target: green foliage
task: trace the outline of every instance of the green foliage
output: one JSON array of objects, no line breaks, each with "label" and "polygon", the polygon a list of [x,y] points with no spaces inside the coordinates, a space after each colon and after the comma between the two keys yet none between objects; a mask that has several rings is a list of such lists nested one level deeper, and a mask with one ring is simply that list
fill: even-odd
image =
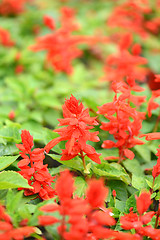
[{"label": "green foliage", "polygon": [[0,189],[4,189],[17,188],[32,188],[28,183],[26,179],[24,178],[18,173],[14,171],[4,171],[0,173]]},{"label": "green foliage", "polygon": [[[59,14],[60,7],[64,5],[63,1],[38,0],[34,6],[28,7],[26,12],[18,16],[0,16],[0,27],[6,29],[10,32],[11,38],[17,43],[12,47],[5,47],[0,44],[0,172],[0,201],[5,206],[7,211],[11,216],[14,227],[19,227],[21,220],[28,219],[28,224],[32,226],[38,226],[38,216],[43,213],[38,209],[45,204],[54,202],[55,199],[42,202],[36,195],[28,196],[24,196],[23,191],[19,191],[18,188],[32,188],[28,183],[18,172],[17,162],[21,158],[16,143],[21,143],[21,129],[29,130],[34,139],[35,147],[42,148],[50,141],[59,136],[54,130],[58,124],[58,119],[62,117],[62,107],[65,98],[68,98],[72,94],[83,102],[84,106],[90,110],[90,115],[93,117],[97,116],[98,107],[105,103],[112,102],[114,94],[110,90],[110,83],[101,80],[104,76],[104,66],[105,58],[111,54],[117,52],[117,47],[114,41],[106,44],[96,43],[92,45],[83,44],[79,47],[84,52],[82,56],[73,61],[73,72],[70,76],[62,72],[58,73],[50,66],[45,63],[45,52],[32,52],[30,46],[35,44],[37,37],[46,35],[51,32],[43,23],[43,16],[48,14],[54,18],[56,27],[60,25],[59,21],[60,13]],[[133,211],[136,212],[136,201],[135,197],[143,189],[152,189],[152,196],[153,202],[160,199],[160,176],[156,177],[153,185],[152,168],[157,164],[156,155],[159,142],[155,141],[148,143],[144,140],[145,144],[136,146],[132,149],[136,157],[132,160],[126,159],[119,164],[116,160],[103,161],[105,157],[112,156],[119,157],[118,148],[108,149],[102,149],[101,145],[104,140],[115,140],[107,131],[103,131],[99,126],[95,126],[94,130],[99,131],[100,142],[89,143],[95,148],[97,152],[102,154],[100,158],[102,163],[98,165],[85,156],[86,164],[85,172],[82,160],[79,156],[67,161],[60,161],[62,149],[65,149],[65,143],[59,143],[49,153],[44,162],[49,165],[49,171],[52,176],[58,176],[58,174],[68,168],[73,174],[75,181],[74,197],[84,197],[86,192],[87,184],[87,180],[91,178],[104,178],[105,183],[109,190],[108,196],[106,198],[106,204],[111,208],[114,218],[118,219],[125,213],[129,213],[129,209],[133,206]],[[76,17],[81,27],[78,34],[81,36],[96,36],[100,35],[109,36],[110,40],[116,36],[116,30],[108,27],[106,22],[111,12],[113,7],[119,4],[114,1],[85,1],[83,5],[81,1],[69,0],[65,4],[76,9]],[[160,65],[159,42],[157,37],[159,33],[155,34],[151,34],[145,41],[138,36],[133,36],[135,43],[140,42],[142,46],[142,55],[148,59],[148,65],[151,72],[158,74],[160,70]],[[152,93],[144,83],[141,83],[145,89],[145,94],[147,97],[147,102],[138,107],[140,112],[146,112],[146,118],[143,122],[142,133],[154,132],[155,128],[155,124],[159,115],[159,109],[153,111],[153,115],[150,119],[147,114],[147,103]],[[45,227],[48,239],[60,239],[57,229],[58,224]],[[23,66],[23,72],[16,74],[16,68],[19,65]],[[98,116],[97,119],[100,123],[108,120],[103,116]],[[33,236],[38,239],[41,232],[37,227],[37,231]],[[116,230],[121,230],[119,219],[116,226],[112,227]],[[12,120],[9,116],[10,111],[14,111],[15,116]],[[38,34],[33,32],[36,27],[41,31]],[[117,192],[114,200],[112,193],[113,189]],[[56,212],[52,215],[60,219],[60,215]],[[21,55],[19,60],[15,60],[18,53]],[[159,16],[159,12],[154,9],[154,14]],[[152,219],[152,224],[154,227],[155,219]],[[160,126],[157,126],[157,131],[160,131]],[[35,5],[39,3],[39,7]]]},{"label": "green foliage", "polygon": [[120,180],[126,183],[126,184],[130,184],[131,182],[129,175],[127,173],[124,168],[120,165],[116,163],[110,163],[112,164],[107,163],[103,163],[95,167],[94,165],[93,167],[93,171],[97,176],[102,177],[106,177],[108,179],[115,179]]},{"label": "green foliage", "polygon": [[0,171],[6,168],[10,165],[16,160],[18,156],[2,156],[4,157],[0,157]]},{"label": "green foliage", "polygon": [[133,173],[132,178],[132,186],[137,189],[139,190],[147,188],[147,184],[146,180],[144,176],[141,176],[135,175]]},{"label": "green foliage", "polygon": [[86,188],[87,188],[87,184],[84,178],[83,178],[79,176],[80,177],[76,177],[75,182],[75,187],[76,189],[74,193],[75,196],[82,197],[84,196]]}]

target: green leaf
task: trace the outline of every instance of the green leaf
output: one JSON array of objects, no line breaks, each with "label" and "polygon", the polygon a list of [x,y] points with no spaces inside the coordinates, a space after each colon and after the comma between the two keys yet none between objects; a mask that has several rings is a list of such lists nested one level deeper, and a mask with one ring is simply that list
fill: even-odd
[{"label": "green leaf", "polygon": [[8,126],[3,126],[0,130],[0,137],[2,137],[6,139],[16,141],[14,142],[19,142],[21,138],[20,135],[20,127],[22,127],[18,124],[12,124],[11,126],[11,124]]},{"label": "green leaf", "polygon": [[0,157],[0,171],[6,168],[14,162],[18,157],[18,155],[14,156],[8,156]]},{"label": "green leaf", "polygon": [[7,144],[6,145],[2,144],[0,144],[0,156],[16,154],[18,154],[19,150],[16,146],[14,141],[14,143],[12,142],[7,142]]},{"label": "green leaf", "polygon": [[123,182],[118,180],[111,180],[113,181],[108,181],[107,184],[107,186],[111,188],[111,191],[115,190],[116,192],[116,198],[117,198],[122,201],[126,201],[128,197],[126,186],[127,185]]},{"label": "green leaf", "polygon": [[150,150],[145,146],[147,145],[138,145],[134,147],[134,148],[137,152],[142,158],[144,161],[144,162],[148,162],[151,161],[151,155]]},{"label": "green leaf", "polygon": [[125,202],[121,201],[117,199],[116,198],[115,206],[119,211],[123,212],[125,207]]},{"label": "green leaf", "polygon": [[74,193],[74,195],[77,195],[78,197],[82,197],[84,194],[87,187],[87,184],[84,178],[80,177],[76,177],[75,180],[75,185],[76,189]]},{"label": "green leaf", "polygon": [[119,218],[120,213],[119,209],[118,209],[114,207],[110,207],[111,210],[114,218]]},{"label": "green leaf", "polygon": [[93,172],[97,175],[102,177],[103,176],[108,178],[109,179],[115,179],[120,180],[126,183],[126,184],[130,184],[131,182],[131,180],[129,176],[126,172],[124,168],[120,165],[115,163],[108,164],[110,163],[103,163],[97,166],[98,167],[93,166]]},{"label": "green leaf", "polygon": [[153,190],[155,191],[159,189],[160,189],[160,175],[156,177],[155,180]]},{"label": "green leaf", "polygon": [[65,169],[66,171],[66,167],[62,165],[58,166],[60,167],[50,168],[49,169],[49,173],[53,176],[59,173],[64,171]]},{"label": "green leaf", "polygon": [[156,194],[156,192],[155,192],[151,195],[151,199],[155,198]]},{"label": "green leaf", "polygon": [[82,161],[79,157],[75,157],[75,158],[71,160],[63,161],[60,160],[61,156],[62,155],[50,154],[49,155],[50,157],[62,164],[68,167],[81,171],[83,171],[84,168],[83,167]]},{"label": "green leaf", "polygon": [[132,186],[137,189],[140,190],[148,187],[147,186],[147,185],[145,177],[139,176],[133,174],[132,177]]},{"label": "green leaf", "polygon": [[134,213],[136,211],[137,211],[136,203],[135,194],[132,195],[127,199],[125,208],[125,212],[129,213],[129,210],[132,206],[133,208]]},{"label": "green leaf", "polygon": [[18,188],[33,188],[27,183],[29,182],[18,173],[13,171],[4,171],[0,173],[0,189]]},{"label": "green leaf", "polygon": [[10,213],[14,213],[18,206],[19,206],[20,200],[21,200],[23,195],[23,191],[19,191],[15,194],[16,193],[12,191],[14,190],[9,189],[7,195],[6,200],[7,198],[7,205],[6,203],[7,211]]},{"label": "green leaf", "polygon": [[135,159],[131,160],[127,159],[128,160],[123,161],[123,164],[126,169],[130,172],[136,175],[143,175],[143,170],[142,170],[139,162]]},{"label": "green leaf", "polygon": [[156,198],[155,196],[155,200],[159,200],[160,198],[160,192],[158,192]]}]

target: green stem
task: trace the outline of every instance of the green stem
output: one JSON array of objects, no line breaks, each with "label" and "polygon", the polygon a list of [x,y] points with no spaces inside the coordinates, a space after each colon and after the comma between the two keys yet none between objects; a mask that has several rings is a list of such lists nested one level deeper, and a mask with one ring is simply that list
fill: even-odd
[{"label": "green stem", "polygon": [[80,151],[80,155],[82,159],[84,169],[84,173],[86,170],[86,165],[84,157],[85,157],[82,150]]},{"label": "green stem", "polygon": [[153,131],[154,132],[156,132],[157,131],[160,119],[160,107],[159,110],[159,114],[156,121]]},{"label": "green stem", "polygon": [[159,200],[159,204],[157,213],[155,225],[155,230],[158,226],[158,221],[160,214],[160,202]]}]

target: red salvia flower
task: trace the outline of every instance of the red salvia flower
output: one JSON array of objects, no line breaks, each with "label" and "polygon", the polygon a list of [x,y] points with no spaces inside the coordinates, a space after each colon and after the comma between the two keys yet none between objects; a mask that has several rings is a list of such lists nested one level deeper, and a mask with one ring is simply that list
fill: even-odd
[{"label": "red salvia flower", "polygon": [[6,213],[4,208],[1,204],[0,207],[0,239],[3,240],[22,240],[26,237],[28,237],[37,230],[35,228],[31,226],[27,226],[15,228],[14,227],[11,220],[10,216]]},{"label": "red salvia flower", "polygon": [[79,100],[77,100],[72,94],[71,96],[68,100],[66,99],[65,103],[62,108],[63,110],[63,115],[64,119],[59,119],[59,126],[69,125],[66,127],[64,127],[54,130],[61,136],[56,139],[54,139],[49,143],[48,143],[44,149],[48,152],[55,145],[59,142],[62,141],[67,141],[66,146],[65,144],[66,149],[62,150],[62,155],[61,160],[69,160],[77,156],[77,155],[81,157],[83,161],[84,167],[85,169],[85,162],[84,157],[87,156],[93,161],[97,163],[100,163],[100,157],[99,159],[100,154],[96,153],[95,148],[86,143],[88,141],[98,142],[99,141],[99,137],[97,136],[98,132],[90,132],[89,130],[93,128],[93,125],[98,125],[98,122],[96,121],[96,117],[90,117],[88,107],[86,110],[81,102],[79,105]]},{"label": "red salvia flower", "polygon": [[[113,237],[115,233],[117,237],[117,233],[112,230],[106,228],[103,226],[110,226],[115,225],[115,221],[111,214],[111,210],[104,208],[104,203],[108,190],[106,189],[102,180],[91,180],[89,183],[89,187],[86,199],[76,198],[72,198],[74,186],[73,185],[74,182],[71,174],[67,171],[61,173],[57,181],[56,185],[56,189],[57,195],[59,199],[59,205],[55,203],[45,205],[39,209],[45,212],[53,212],[58,211],[62,218],[59,220],[52,216],[39,216],[39,223],[42,225],[50,225],[59,222],[58,230],[61,237],[62,237],[66,240],[82,240],[80,239],[88,240],[99,239]],[[70,226],[69,230],[66,226],[68,223]]]},{"label": "red salvia flower", "polygon": [[[146,58],[140,56],[141,50],[141,46],[137,44],[132,44],[132,35],[130,34],[125,34],[120,40],[119,44],[118,45],[118,52],[115,54],[110,55],[107,57],[104,69],[106,76],[103,77],[102,80],[109,81],[111,82],[111,86],[113,91],[116,92],[142,91],[143,89],[136,84],[135,79],[140,81],[144,81],[145,77],[148,72],[147,68],[141,67],[147,63],[147,59],[144,59]],[[130,46],[131,47],[131,51],[129,51]]]},{"label": "red salvia flower", "polygon": [[33,142],[33,138],[27,130],[22,130],[21,136],[23,144],[16,144],[16,145],[21,152],[20,153],[20,154],[22,158],[23,159],[18,162],[18,167],[22,170],[18,172],[22,175],[22,176],[28,180],[28,184],[34,188],[32,189],[25,189],[24,193],[26,196],[36,194],[38,194],[38,198],[39,197],[44,200],[54,197],[55,193],[55,192],[51,186],[52,183],[54,179],[49,173],[47,168],[47,164],[45,165],[44,166],[43,161],[45,157],[44,153],[44,149],[39,149],[39,148],[32,150],[34,144]]},{"label": "red salvia flower", "polygon": [[8,116],[10,120],[14,120],[16,115],[15,112],[16,111],[11,110],[8,115]]},{"label": "red salvia flower", "polygon": [[136,198],[137,208],[139,215],[137,213],[133,213],[133,209],[131,209],[130,213],[120,217],[120,219],[121,227],[126,230],[135,229],[135,230],[138,236],[139,234],[139,239],[142,239],[142,236],[147,236],[154,240],[158,239],[160,238],[156,238],[156,233],[158,237],[159,231],[159,230],[153,228],[151,225],[145,226],[143,226],[150,223],[155,213],[154,211],[153,211],[145,213],[148,209],[151,204],[151,194],[148,192],[143,191],[138,198],[137,196]]},{"label": "red salvia flower", "polygon": [[55,23],[53,19],[54,18],[50,18],[52,17],[46,15],[45,17],[44,15],[43,21],[44,19],[44,24],[49,28],[52,30],[56,29],[55,28]]},{"label": "red salvia flower", "polygon": [[155,103],[155,98],[156,100],[159,96],[160,98],[160,89],[152,91],[152,95],[150,99],[149,98],[148,107],[148,116],[151,117],[152,115],[152,111],[156,109],[160,106],[156,101]]},{"label": "red salvia flower", "polygon": [[11,47],[15,45],[15,44],[12,40],[10,36],[10,34],[6,29],[0,28],[0,44],[6,47]]},{"label": "red salvia flower", "polygon": [[138,196],[136,200],[138,213],[141,215],[148,210],[148,209],[151,204],[151,194],[148,192],[142,192],[140,196],[139,197]]},{"label": "red salvia flower", "polygon": [[75,13],[74,9],[67,7],[65,7],[61,9],[61,26],[59,29],[55,29],[54,25],[54,21],[51,17],[45,16],[44,19],[45,24],[53,31],[52,33],[38,38],[35,45],[31,47],[31,50],[36,51],[40,51],[44,50],[48,52],[47,53],[46,62],[50,64],[54,69],[57,72],[64,72],[68,74],[71,74],[73,70],[72,65],[72,61],[76,58],[80,57],[82,55],[82,51],[79,48],[79,44],[86,43],[91,45],[96,43],[97,42],[108,42],[108,38],[99,36],[91,37],[84,36],[78,35],[73,34],[73,32],[78,30],[79,29],[79,25],[75,22]]},{"label": "red salvia flower", "polygon": [[144,113],[138,112],[137,112],[135,108],[131,108],[127,100],[127,94],[121,94],[119,97],[115,96],[113,102],[111,103],[107,103],[100,107],[98,112],[99,114],[103,114],[109,121],[110,122],[102,122],[101,129],[107,131],[114,136],[116,142],[109,140],[104,141],[102,145],[103,148],[108,148],[117,147],[119,150],[119,162],[127,157],[127,158],[132,159],[134,158],[134,153],[130,150],[127,148],[131,148],[135,146],[135,145],[139,145],[144,144],[143,142],[135,138],[139,133],[142,126],[142,121],[144,118]]},{"label": "red salvia flower", "polygon": [[1,0],[0,3],[0,15],[5,15],[3,16],[12,15],[17,15],[21,13],[25,10],[25,5],[27,2],[31,2],[31,0],[17,0],[19,1],[15,0]]},{"label": "red salvia flower", "polygon": [[106,24],[112,27],[120,27],[127,32],[136,33],[142,37],[144,38],[148,36],[148,34],[144,26],[145,22],[145,18],[144,14],[150,13],[151,11],[151,9],[148,1],[144,1],[146,2],[140,0],[136,1],[137,0],[128,0],[123,3],[115,8],[108,20]]}]

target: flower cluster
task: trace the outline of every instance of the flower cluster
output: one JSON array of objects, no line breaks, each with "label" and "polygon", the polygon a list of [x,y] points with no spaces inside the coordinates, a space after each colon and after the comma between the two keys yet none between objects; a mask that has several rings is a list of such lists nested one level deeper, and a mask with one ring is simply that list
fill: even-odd
[{"label": "flower cluster", "polygon": [[[120,217],[120,221],[121,229],[128,230],[134,229],[136,234],[132,234],[129,232],[124,232],[112,230],[110,227],[116,224],[116,220],[111,216],[114,216],[110,209],[105,207],[105,199],[108,193],[108,189],[104,185],[104,183],[102,179],[99,180],[93,179],[89,181],[88,188],[86,192],[86,198],[81,198],[73,197],[74,185],[74,181],[72,175],[67,171],[63,171],[57,180],[56,185],[56,190],[58,198],[59,204],[55,203],[51,203],[43,206],[39,209],[42,211],[48,213],[48,215],[43,215],[39,216],[39,224],[43,226],[51,225],[56,223],[58,232],[61,237],[66,240],[92,240],[106,239],[123,240],[130,240],[134,239],[137,240],[141,240],[143,236],[147,236],[154,240],[159,240],[160,238],[159,236],[160,230],[152,227],[150,223],[152,219],[157,213],[153,211],[146,212],[152,203],[150,192],[142,191],[139,197],[135,196],[136,200],[137,212],[133,212],[133,207],[130,208],[130,212],[125,214]],[[54,216],[54,212],[59,212],[60,217],[58,218]],[[159,219],[156,223],[158,224]]]},{"label": "flower cluster", "polygon": [[[119,162],[127,157],[127,158],[132,159],[134,158],[134,153],[129,149],[137,145],[145,144],[143,142],[135,138],[137,136],[140,134],[140,130],[142,126],[142,122],[145,117],[145,113],[137,111],[136,108],[140,106],[144,102],[146,97],[142,96],[134,95],[133,92],[140,92],[144,90],[142,87],[137,84],[137,80],[143,81],[147,73],[146,69],[141,67],[141,65],[146,64],[147,60],[140,56],[141,50],[141,46],[138,44],[132,44],[133,38],[131,34],[127,33],[121,38],[118,46],[119,50],[117,55],[114,54],[109,56],[107,59],[105,67],[106,75],[104,79],[111,82],[111,87],[115,94],[113,102],[104,104],[103,106],[99,107],[98,113],[103,115],[110,121],[102,122],[101,129],[107,131],[114,136],[115,141],[107,140],[103,142],[102,147],[107,148],[117,147],[119,150],[119,157],[112,156],[105,158],[106,160],[111,159],[119,159],[118,163]],[[127,49],[131,47],[131,54]],[[132,107],[134,103],[136,107]]]},{"label": "flower cluster", "polygon": [[81,102],[79,105],[79,100],[77,100],[73,95],[68,99],[66,99],[65,103],[62,108],[63,110],[63,115],[64,119],[59,119],[59,126],[69,125],[66,127],[64,127],[54,130],[61,136],[56,139],[54,139],[49,143],[48,143],[44,149],[47,152],[56,144],[61,141],[67,141],[65,145],[65,149],[63,150],[62,151],[62,155],[61,160],[69,160],[77,156],[77,155],[81,157],[83,161],[84,167],[85,169],[85,162],[84,158],[86,154],[93,162],[100,163],[100,157],[99,159],[100,154],[96,153],[96,150],[90,145],[86,143],[88,141],[97,142],[99,141],[99,137],[97,136],[98,132],[91,132],[88,130],[93,129],[93,125],[98,125],[98,122],[96,121],[96,117],[90,117],[89,114],[89,108],[85,109],[83,104]]},{"label": "flower cluster", "polygon": [[[151,15],[154,11],[154,9],[152,9],[148,0],[127,0],[115,8],[107,22],[108,25],[112,27],[120,27],[122,28],[122,32],[127,31],[127,32],[136,33],[142,37],[143,38],[149,37],[148,36],[148,32],[153,32],[151,33],[157,34],[159,30],[160,23],[160,19],[159,17],[155,17],[150,19],[145,18],[145,15]],[[156,2],[155,0],[155,4],[158,6],[158,1]]]},{"label": "flower cluster", "polygon": [[[67,171],[62,172],[56,183],[56,190],[59,200],[59,204],[53,203],[42,206],[40,210],[47,213],[50,213],[58,211],[62,219],[57,218],[52,215],[45,215],[39,216],[39,224],[43,226],[51,225],[57,223],[58,223],[58,230],[59,234],[63,239],[68,240],[87,240],[96,239],[94,240],[103,239],[113,239],[117,240],[124,239],[128,240],[135,239],[140,239],[133,235],[129,233],[117,232],[108,228],[110,226],[115,225],[116,221],[112,216],[112,213],[110,209],[105,208],[104,204],[108,191],[104,184],[102,180],[98,180],[92,179],[89,183],[85,199],[79,198],[73,198],[74,181],[72,175]],[[70,225],[69,230],[67,227],[68,223]]]},{"label": "flower cluster", "polygon": [[152,211],[145,213],[147,211],[151,204],[151,194],[148,192],[143,191],[139,197],[135,197],[138,199],[136,201],[138,214],[133,212],[133,208],[130,209],[130,213],[128,214],[126,214],[120,218],[121,227],[126,230],[135,229],[135,230],[139,237],[139,239],[142,239],[143,236],[147,236],[154,240],[159,240],[160,238],[160,229],[155,229],[150,225],[148,225],[151,221],[156,212]]},{"label": "flower cluster", "polygon": [[23,237],[28,237],[37,230],[35,228],[31,226],[27,226],[16,228],[15,229],[12,223],[11,218],[5,211],[4,207],[1,204],[0,207],[0,239],[3,240],[22,240],[25,238]]},{"label": "flower cluster", "polygon": [[[131,148],[135,146],[136,145],[140,145],[144,143],[138,139],[135,139],[135,136],[137,136],[142,126],[142,121],[144,118],[144,113],[138,112],[137,112],[135,108],[133,108],[126,102],[127,96],[124,95],[126,94],[121,94],[119,97],[115,96],[113,102],[111,103],[107,103],[100,107],[98,112],[99,114],[103,114],[109,121],[110,122],[102,122],[101,129],[107,131],[114,136],[116,142],[109,140],[104,141],[102,145],[103,148],[108,148],[117,147],[119,150],[119,162],[124,159],[124,157],[131,159],[135,158],[134,157],[134,153],[130,150],[127,148]],[[109,157],[106,158],[113,158],[113,156]]]},{"label": "flower cluster", "polygon": [[46,63],[50,63],[54,70],[58,72],[64,72],[68,74],[71,74],[73,70],[72,65],[72,60],[82,55],[82,51],[78,48],[79,44],[84,43],[88,43],[92,45],[98,41],[103,42],[108,42],[108,38],[104,37],[89,37],[80,35],[80,36],[73,34],[73,32],[79,29],[79,25],[75,22],[75,12],[72,8],[65,7],[61,9],[61,26],[59,29],[55,29],[55,23],[53,19],[51,17],[47,16],[44,17],[44,22],[53,32],[44,36],[37,38],[37,41],[35,45],[31,47],[31,50],[36,51],[46,50],[47,52],[47,56]]},{"label": "flower cluster", "polygon": [[[112,88],[115,92],[115,88],[126,88],[126,77],[127,77],[138,80],[143,81],[147,73],[148,72],[146,68],[142,67],[143,65],[147,63],[147,59],[143,57],[140,56],[141,52],[141,46],[138,44],[132,44],[133,38],[132,34],[127,33],[122,36],[118,44],[118,51],[116,54],[112,54],[107,57],[104,70],[106,74],[106,76],[102,79],[105,80],[110,81],[112,84]],[[130,53],[129,48],[131,48],[131,52]],[[135,86],[135,83],[131,84]]]},{"label": "flower cluster", "polygon": [[32,150],[34,144],[33,143],[33,138],[27,130],[22,130],[21,136],[23,144],[16,144],[17,148],[21,151],[20,154],[22,158],[23,159],[18,162],[18,166],[21,170],[19,172],[24,178],[28,180],[28,184],[34,189],[25,189],[24,193],[26,196],[36,194],[38,194],[38,197],[44,200],[54,197],[55,193],[55,192],[51,186],[52,183],[54,179],[49,173],[47,168],[47,164],[43,165],[43,161],[45,157],[44,153],[44,149],[36,148]]},{"label": "flower cluster", "polygon": [[23,12],[25,8],[25,5],[26,3],[32,1],[30,0],[17,0],[19,1],[15,0],[2,0],[0,3],[0,15],[5,15],[3,16],[12,15],[17,15]]}]

